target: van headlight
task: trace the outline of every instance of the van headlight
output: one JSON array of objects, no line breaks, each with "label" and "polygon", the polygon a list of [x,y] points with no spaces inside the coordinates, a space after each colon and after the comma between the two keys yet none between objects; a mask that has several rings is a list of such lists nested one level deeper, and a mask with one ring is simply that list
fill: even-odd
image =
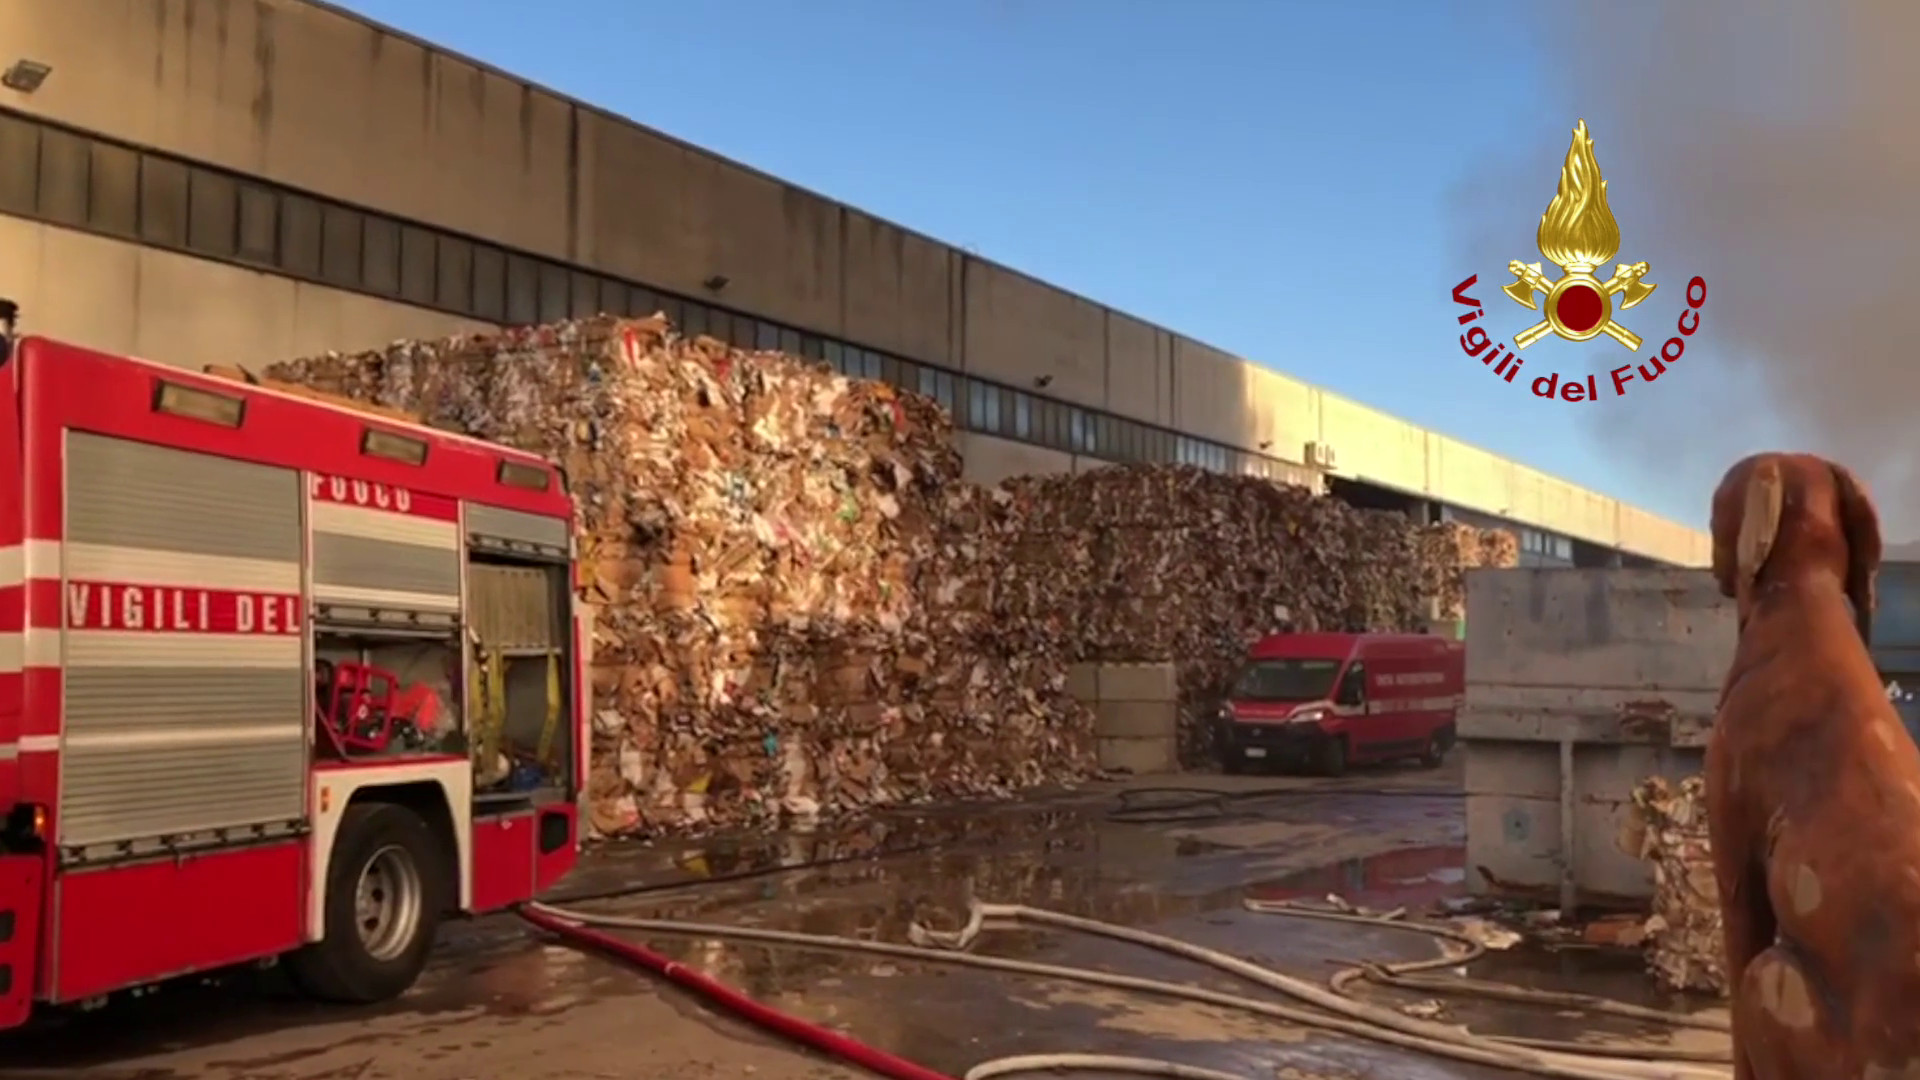
[{"label": "van headlight", "polygon": [[1289,718],[1289,723],[1310,723],[1322,721],[1327,717],[1328,711],[1324,709],[1311,709],[1296,714]]}]

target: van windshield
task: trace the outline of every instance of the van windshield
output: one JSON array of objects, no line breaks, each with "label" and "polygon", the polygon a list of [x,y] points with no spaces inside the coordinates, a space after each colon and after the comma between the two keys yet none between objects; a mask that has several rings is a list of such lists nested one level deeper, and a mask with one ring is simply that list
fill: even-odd
[{"label": "van windshield", "polygon": [[1262,702],[1292,702],[1316,700],[1329,697],[1342,664],[1342,660],[1306,658],[1257,659],[1248,663],[1235,680],[1231,696],[1235,700]]}]

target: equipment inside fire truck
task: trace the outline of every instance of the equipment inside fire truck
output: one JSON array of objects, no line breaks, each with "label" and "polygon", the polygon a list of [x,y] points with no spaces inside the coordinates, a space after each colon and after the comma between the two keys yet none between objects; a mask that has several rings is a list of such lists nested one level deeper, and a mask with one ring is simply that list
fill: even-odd
[{"label": "equipment inside fire truck", "polygon": [[[464,656],[457,640],[391,642],[348,627],[333,626],[317,636],[315,664],[315,725],[325,752],[339,761],[370,754],[413,753],[472,753],[476,788],[487,793],[521,792],[543,788],[563,771],[566,648],[553,631],[555,594],[565,586],[542,568],[469,563],[466,579],[471,598]],[[470,672],[465,688],[470,709],[464,723],[455,712],[462,668]]]},{"label": "equipment inside fire truck", "polygon": [[576,801],[585,773],[583,642],[572,599],[571,503],[558,468],[532,455],[431,429],[394,412],[219,371],[192,372],[12,335],[12,305],[0,306],[0,588],[20,598],[0,610],[0,1028],[22,1023],[35,1004],[79,1004],[183,974],[280,958],[296,984],[322,998],[362,1002],[397,995],[416,979],[442,916],[500,909],[531,897],[569,871],[577,855]]}]

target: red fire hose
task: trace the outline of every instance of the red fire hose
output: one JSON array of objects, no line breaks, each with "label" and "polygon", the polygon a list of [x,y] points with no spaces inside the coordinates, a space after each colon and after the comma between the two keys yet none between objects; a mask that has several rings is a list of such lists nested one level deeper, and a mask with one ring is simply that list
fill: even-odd
[{"label": "red fire hose", "polygon": [[578,946],[605,953],[661,977],[706,999],[713,1005],[776,1034],[892,1080],[950,1080],[954,1078],[762,1004],[705,975],[638,944],[563,919],[529,906],[518,911],[523,919]]}]

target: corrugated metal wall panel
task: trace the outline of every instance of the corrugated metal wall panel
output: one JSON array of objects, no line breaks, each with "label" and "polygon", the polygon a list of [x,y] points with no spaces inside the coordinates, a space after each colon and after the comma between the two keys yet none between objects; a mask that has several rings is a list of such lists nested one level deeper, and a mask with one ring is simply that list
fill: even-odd
[{"label": "corrugated metal wall panel", "polygon": [[465,510],[465,525],[468,533],[494,538],[567,550],[569,545],[568,523],[563,520],[495,507],[468,503]]},{"label": "corrugated metal wall panel", "polygon": [[58,842],[63,846],[80,846],[297,820],[305,816],[306,741],[303,732],[296,731],[272,741],[162,747],[92,745],[65,749],[62,762],[70,778],[62,792]]},{"label": "corrugated metal wall panel", "polygon": [[298,560],[302,552],[301,485],[298,472],[74,431],[67,438],[68,501],[66,531],[67,541],[255,559]]},{"label": "corrugated metal wall panel", "polygon": [[329,587],[380,590],[457,597],[460,585],[460,556],[458,550],[316,531],[313,546],[313,578],[317,592]]},{"label": "corrugated metal wall panel", "polygon": [[[125,635],[68,629],[57,842],[69,848],[299,820],[305,816],[305,779],[310,698],[297,641],[289,638],[285,664],[220,666],[100,666],[84,662],[91,644]],[[87,546],[254,560],[299,569],[304,490],[298,472],[73,431],[67,438],[67,537],[79,552]],[[221,646],[200,633],[151,632],[149,645],[177,644],[184,655],[218,655]],[[137,571],[141,560],[121,560]]]}]

